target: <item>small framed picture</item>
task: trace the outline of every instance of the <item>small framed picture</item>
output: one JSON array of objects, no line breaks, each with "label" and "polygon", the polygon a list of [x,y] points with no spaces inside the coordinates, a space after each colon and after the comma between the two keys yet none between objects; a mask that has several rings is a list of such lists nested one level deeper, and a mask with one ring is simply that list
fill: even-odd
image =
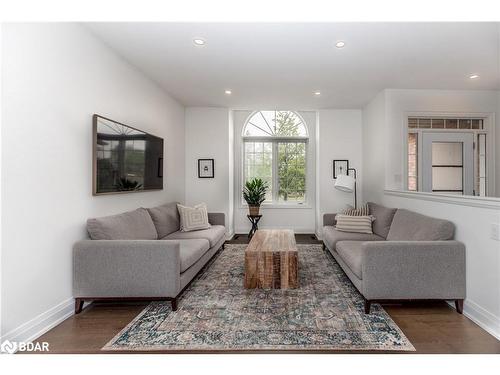
[{"label": "small framed picture", "polygon": [[333,179],[337,179],[337,176],[341,174],[347,175],[349,172],[348,173],[349,167],[349,161],[347,160],[334,160],[333,163]]},{"label": "small framed picture", "polygon": [[214,178],[214,159],[198,159],[198,178]]}]

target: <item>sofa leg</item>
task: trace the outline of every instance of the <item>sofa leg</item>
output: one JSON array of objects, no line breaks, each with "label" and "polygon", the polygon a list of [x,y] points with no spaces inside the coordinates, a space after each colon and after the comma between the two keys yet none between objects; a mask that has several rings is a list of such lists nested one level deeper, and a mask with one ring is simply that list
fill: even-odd
[{"label": "sofa leg", "polygon": [[460,314],[464,313],[463,312],[463,306],[464,300],[462,299],[457,299],[456,301],[455,299],[455,303],[456,311]]},{"label": "sofa leg", "polygon": [[223,243],[222,246],[222,250],[226,249],[225,248],[225,243]]},{"label": "sofa leg", "polygon": [[371,306],[371,301],[370,301],[366,299],[364,301],[364,308],[365,314],[370,314]]},{"label": "sofa leg", "polygon": [[79,314],[82,310],[84,302],[84,300],[79,298],[76,298],[75,301],[75,314]]},{"label": "sofa leg", "polygon": [[171,303],[172,311],[177,311],[178,307],[178,302],[177,297],[171,300]]},{"label": "sofa leg", "polygon": [[325,252],[326,249],[326,246],[324,242],[323,241],[322,248]]}]

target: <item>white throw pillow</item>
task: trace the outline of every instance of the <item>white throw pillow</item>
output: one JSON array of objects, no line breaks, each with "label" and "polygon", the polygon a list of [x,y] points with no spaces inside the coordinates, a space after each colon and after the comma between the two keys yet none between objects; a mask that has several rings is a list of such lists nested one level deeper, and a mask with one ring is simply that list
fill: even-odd
[{"label": "white throw pillow", "polygon": [[369,207],[367,203],[356,209],[353,207],[348,205],[341,213],[341,214],[351,216],[368,216],[369,214]]},{"label": "white throw pillow", "polygon": [[336,220],[336,229],[340,231],[349,232],[360,233],[373,234],[372,227],[372,223],[373,219],[372,216],[352,216],[340,214],[337,214],[335,218]]},{"label": "white throw pillow", "polygon": [[204,229],[210,228],[210,225],[208,221],[208,216],[207,207],[205,203],[201,203],[193,207],[189,207],[177,204],[178,209],[180,218],[180,229],[182,232],[186,232]]}]

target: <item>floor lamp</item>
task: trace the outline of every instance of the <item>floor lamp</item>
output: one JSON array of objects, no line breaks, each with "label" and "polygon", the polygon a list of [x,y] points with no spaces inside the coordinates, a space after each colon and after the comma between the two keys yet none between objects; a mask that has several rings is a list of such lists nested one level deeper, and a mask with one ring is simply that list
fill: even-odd
[{"label": "floor lamp", "polygon": [[356,184],[357,174],[355,169],[353,168],[349,168],[347,172],[352,171],[354,172],[354,177],[351,176],[347,174],[342,174],[338,175],[334,186],[337,189],[341,191],[350,193],[354,192],[354,207],[356,210],[357,206],[357,197]]}]

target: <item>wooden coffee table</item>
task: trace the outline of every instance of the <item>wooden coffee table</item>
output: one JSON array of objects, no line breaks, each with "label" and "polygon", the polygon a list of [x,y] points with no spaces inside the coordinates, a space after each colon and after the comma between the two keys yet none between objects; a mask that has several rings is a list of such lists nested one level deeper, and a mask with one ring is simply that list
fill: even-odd
[{"label": "wooden coffee table", "polygon": [[249,289],[256,288],[272,288],[277,289],[298,288],[298,253],[293,230],[257,230],[251,240],[245,252],[245,272],[244,287]]}]

